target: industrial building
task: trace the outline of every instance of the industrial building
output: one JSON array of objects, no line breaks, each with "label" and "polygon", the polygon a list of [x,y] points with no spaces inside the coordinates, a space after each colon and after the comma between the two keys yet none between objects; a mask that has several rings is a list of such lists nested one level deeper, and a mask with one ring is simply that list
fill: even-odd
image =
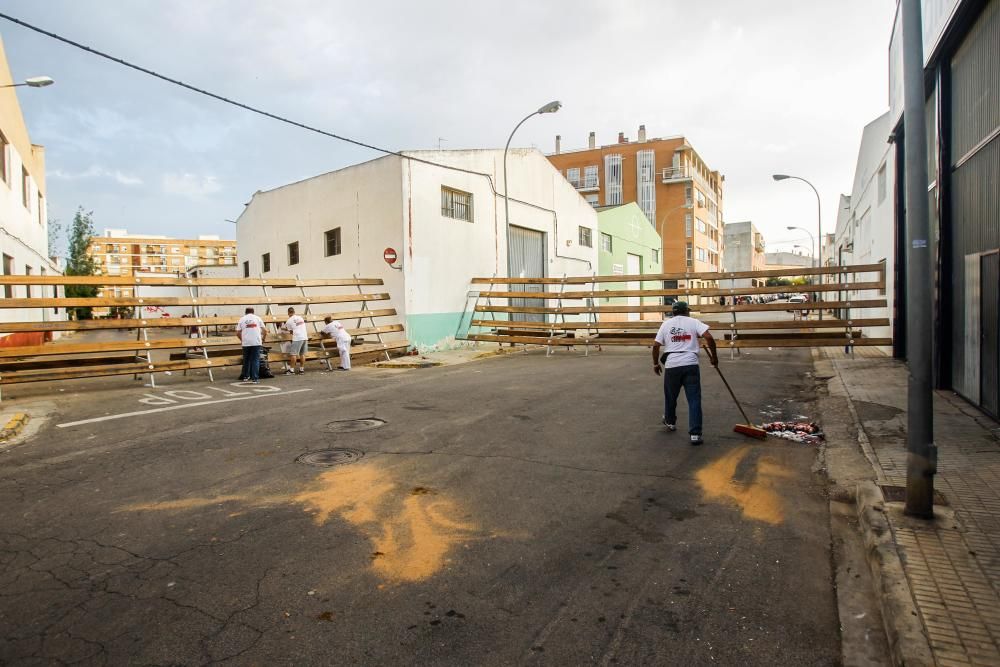
[{"label": "industrial building", "polygon": [[[727,223],[724,226],[724,244],[725,248],[724,263],[724,271],[729,272],[761,271],[765,269],[766,263],[765,254],[766,250],[763,236],[751,221]],[[731,281],[733,287],[757,287],[764,286],[766,279],[760,278],[742,278]]]},{"label": "industrial building", "polygon": [[[465,310],[472,277],[593,275],[597,270],[597,213],[538,150],[510,149],[508,159],[509,184],[503,182],[504,150],[474,150],[412,151],[386,156],[269,190],[256,192],[237,221],[237,246],[244,273],[254,277],[348,277],[383,278],[393,306],[406,326],[407,339],[420,349],[451,347]],[[509,194],[510,226],[506,225],[504,194]]]}]

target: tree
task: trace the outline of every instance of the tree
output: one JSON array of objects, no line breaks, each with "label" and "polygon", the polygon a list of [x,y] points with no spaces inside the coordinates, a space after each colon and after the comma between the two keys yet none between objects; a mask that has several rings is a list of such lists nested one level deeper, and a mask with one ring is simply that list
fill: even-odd
[{"label": "tree", "polygon": [[47,233],[48,239],[48,257],[59,257],[60,237],[63,227],[59,220],[50,218],[48,221]]},{"label": "tree", "polygon": [[[65,276],[86,276],[95,275],[95,264],[92,257],[87,252],[94,234],[92,212],[84,212],[83,208],[79,206],[69,230],[69,240],[68,255]],[[65,285],[65,294],[66,298],[94,298],[97,293],[97,286],[89,285]],[[92,308],[88,307],[76,307],[67,309],[73,319],[90,319]]]}]

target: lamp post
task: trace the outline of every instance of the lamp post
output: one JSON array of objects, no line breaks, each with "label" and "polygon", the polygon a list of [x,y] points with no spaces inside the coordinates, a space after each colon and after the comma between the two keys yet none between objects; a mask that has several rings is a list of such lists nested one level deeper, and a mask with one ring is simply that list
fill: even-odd
[{"label": "lamp post", "polygon": [[508,277],[511,277],[511,248],[509,210],[508,187],[507,164],[507,158],[509,147],[514,135],[523,123],[535,115],[558,112],[562,105],[560,101],[552,101],[528,115],[515,126],[510,135],[505,146],[503,160],[504,190],[505,218],[505,231],[507,250],[507,271]]},{"label": "lamp post", "polygon": [[[815,268],[816,264],[816,244],[815,239],[811,233],[806,229],[801,227],[793,226],[789,226],[786,228],[790,231],[795,230],[799,230],[805,232],[810,238],[811,244],[810,249],[811,247],[810,253],[811,261]],[[793,247],[803,247],[797,245]]]},{"label": "lamp post", "polygon": [[[817,236],[822,244],[822,229],[821,204],[821,199],[818,191],[812,183],[801,177],[783,174],[775,174],[771,177],[776,181],[781,181],[790,179],[804,182],[811,188],[816,196],[817,202]],[[819,267],[823,267],[822,254],[822,245],[818,249],[818,255],[815,255]],[[823,318],[823,311],[821,307],[819,310],[819,319]],[[820,283],[822,283],[822,278],[820,275]]]},{"label": "lamp post", "polygon": [[39,88],[48,86],[53,84],[54,80],[47,76],[28,77],[24,82],[15,84],[8,84],[0,86],[0,88],[8,88],[24,86]]}]

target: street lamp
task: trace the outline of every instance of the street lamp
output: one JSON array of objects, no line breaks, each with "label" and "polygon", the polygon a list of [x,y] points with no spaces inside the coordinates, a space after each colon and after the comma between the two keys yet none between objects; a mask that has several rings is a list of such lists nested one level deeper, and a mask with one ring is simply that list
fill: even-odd
[{"label": "street lamp", "polygon": [[506,245],[507,243],[507,269],[508,277],[511,277],[511,246],[509,212],[508,185],[507,166],[507,158],[509,147],[514,135],[523,123],[535,115],[558,112],[562,105],[560,101],[552,101],[528,115],[515,126],[509,137],[505,146],[503,160],[504,190]]},{"label": "street lamp", "polygon": [[[799,230],[804,232],[810,237],[811,245],[810,255],[812,263],[815,267],[816,260],[816,256],[815,252],[816,248],[814,236],[806,229],[801,227],[793,226],[789,226],[786,228],[790,231],[795,230]],[[797,245],[793,247],[803,247]]]},{"label": "street lamp", "polygon": [[54,84],[54,80],[47,76],[38,76],[27,78],[24,82],[16,84],[8,84],[0,86],[0,88],[7,88],[23,86],[33,87],[37,88],[44,87]]},{"label": "street lamp", "polygon": [[[822,231],[821,206],[821,199],[817,190],[813,184],[807,180],[797,176],[782,174],[775,174],[771,177],[776,181],[781,181],[789,179],[802,181],[808,185],[813,191],[816,196],[817,202],[817,235],[821,243],[823,238]],[[813,256],[817,259],[817,266],[823,267],[822,254],[822,244],[818,248],[818,254]],[[823,314],[822,307],[819,310],[819,318],[822,319]],[[822,285],[822,275],[819,281]]]}]

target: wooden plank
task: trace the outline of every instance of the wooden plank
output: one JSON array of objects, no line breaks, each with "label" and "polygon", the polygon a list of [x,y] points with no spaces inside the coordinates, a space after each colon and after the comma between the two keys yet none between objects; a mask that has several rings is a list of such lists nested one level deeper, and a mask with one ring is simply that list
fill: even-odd
[{"label": "wooden plank", "polygon": [[844,291],[882,290],[885,284],[881,281],[858,283],[829,283],[821,285],[777,286],[748,288],[637,289],[577,291],[557,292],[493,291],[488,293],[490,298],[525,298],[570,300],[592,298],[658,297],[667,296],[735,296],[766,295],[792,292],[799,293],[810,293]]},{"label": "wooden plank", "polygon": [[514,277],[477,277],[472,279],[472,284],[563,284],[570,285],[595,283],[676,280],[725,280],[746,278],[793,277],[821,275],[831,275],[882,272],[884,267],[880,264],[826,267],[790,267],[785,269],[733,272],[670,273],[627,275],[593,276],[574,276],[562,278]]},{"label": "wooden plank", "polygon": [[[242,356],[233,356],[208,359],[195,359],[161,362],[155,364],[135,363],[107,365],[90,368],[73,367],[37,372],[22,371],[0,374],[0,385],[121,375],[142,374],[152,372],[179,371],[242,365]],[[387,343],[383,346],[379,344],[352,347],[352,360],[364,359],[366,355],[380,355],[384,352],[403,349],[409,346],[408,340]],[[272,353],[268,359],[279,362],[283,360],[283,355]],[[308,358],[318,359],[322,357],[313,352]],[[336,357],[335,349],[329,356]]]},{"label": "wooden plank", "polygon": [[[130,340],[90,343],[50,343],[42,345],[13,347],[0,347],[0,359],[9,358],[113,352],[120,351],[214,347],[237,347],[241,344],[234,332],[233,336],[167,339],[144,341]],[[351,335],[359,336],[384,333],[401,332],[405,328],[400,324],[346,329]],[[291,337],[284,336],[277,338],[268,338],[267,343],[279,342],[287,342]],[[317,334],[309,337],[310,342],[329,341]]]},{"label": "wooden plank", "polygon": [[[884,308],[887,303],[884,298],[874,300],[808,302],[801,304],[789,304],[785,303],[732,305],[723,306],[716,304],[690,304],[691,311],[700,313],[707,312],[713,313],[728,312],[765,312],[782,311],[793,312],[797,311],[844,308],[860,309],[869,308]],[[631,313],[672,312],[672,305],[643,305],[639,306],[619,305],[581,307],[568,307],[526,306],[522,307],[489,305],[481,304],[474,308],[475,312],[533,313],[540,314]]]},{"label": "wooden plank", "polygon": [[[73,331],[146,328],[189,326],[235,326],[241,316],[228,316],[175,318],[112,319],[36,322],[0,322],[0,333],[60,331]],[[394,308],[385,309],[344,311],[327,313],[313,313],[302,317],[309,322],[322,322],[327,314],[337,320],[365,319],[372,317],[386,317],[398,315]],[[267,323],[283,324],[288,318],[284,315],[276,315],[268,316],[261,314],[260,317]]]},{"label": "wooden plank", "polygon": [[[849,326],[862,327],[889,326],[891,321],[887,318],[859,318],[848,320],[833,319],[815,320],[749,321],[726,322],[704,321],[714,330],[734,329],[739,330],[780,329],[793,329],[845,328]],[[656,331],[664,320],[619,321],[603,320],[589,326],[584,322],[547,323],[539,322],[516,322],[516,328],[569,331],[589,330],[631,330],[636,329]],[[509,320],[487,320],[473,319],[469,325],[489,328],[502,327],[510,327],[513,323]]]},{"label": "wooden plank", "polygon": [[[469,334],[468,340],[483,342],[510,343],[520,344],[573,346],[598,345],[652,347],[652,340],[639,338],[612,338],[600,336],[577,338],[543,337],[508,335],[478,334]],[[719,342],[718,349],[739,348],[786,347],[844,347],[849,342],[844,338],[799,339],[788,338],[773,340],[742,340]],[[892,344],[892,338],[863,338],[852,341],[851,346],[888,346]]]},{"label": "wooden plank", "polygon": [[149,276],[84,276],[38,275],[0,275],[0,285],[80,285],[103,286],[174,286],[187,287],[191,286],[296,287],[320,287],[378,285],[385,284],[381,278],[340,278],[299,280],[292,278],[275,278],[271,279],[249,278],[200,278]]},{"label": "wooden plank", "polygon": [[240,305],[253,306],[280,305],[320,304],[389,300],[389,293],[360,294],[309,296],[296,295],[288,296],[259,296],[244,297],[240,296],[206,297],[111,297],[89,298],[48,298],[0,299],[0,308],[59,308],[82,307],[104,307],[123,306],[127,307],[166,306],[203,306]]}]

